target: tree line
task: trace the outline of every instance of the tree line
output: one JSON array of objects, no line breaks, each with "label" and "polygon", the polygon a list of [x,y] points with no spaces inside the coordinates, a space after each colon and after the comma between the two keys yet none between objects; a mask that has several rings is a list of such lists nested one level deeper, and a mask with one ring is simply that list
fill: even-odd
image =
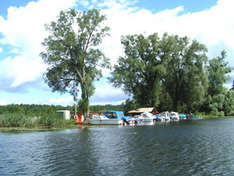
[{"label": "tree line", "polygon": [[[0,106],[0,115],[13,114],[25,116],[30,117],[36,117],[40,116],[47,117],[56,115],[56,111],[61,110],[68,110],[72,113],[70,114],[74,114],[75,110],[75,107],[73,106],[49,105],[25,104],[10,104],[8,105]],[[102,112],[108,110],[123,110],[123,105],[112,105],[109,104],[105,105],[91,105],[90,107],[90,111],[93,112]]]},{"label": "tree line", "polygon": [[118,64],[114,66],[110,80],[114,85],[116,87],[123,87],[124,91],[133,97],[132,100],[128,100],[126,103],[129,107],[153,106],[157,107],[160,111],[170,110],[189,113],[190,112],[203,112],[216,115],[231,115],[234,111],[234,92],[224,87],[224,83],[231,78],[227,75],[233,70],[231,68],[225,60],[226,56],[226,52],[222,50],[221,55],[211,59],[209,59],[207,55],[207,48],[202,44],[195,40],[191,41],[188,37],[180,37],[176,35],[168,35],[166,32],[161,38],[156,32],[154,34],[147,36],[141,34],[124,36],[121,40],[125,54],[123,57],[119,57]]},{"label": "tree line", "polygon": [[[147,36],[142,34],[122,36],[121,41],[124,51],[124,56],[118,58],[117,64],[112,68],[112,72],[109,80],[114,86],[123,88],[124,92],[133,98],[126,100],[124,107],[126,111],[131,108],[146,106],[156,106],[160,111],[169,110],[184,112],[197,112],[197,111],[219,115],[228,115],[233,114],[234,104],[234,95],[232,90],[228,90],[224,87],[224,83],[230,78],[226,75],[232,71],[225,60],[226,56],[226,52],[222,51],[220,55],[214,58],[208,58],[206,46],[200,43],[196,40],[192,40],[187,37],[182,37],[175,35],[169,35],[166,33],[161,37],[156,33]],[[44,78],[53,91],[58,91],[62,93],[69,92],[77,102],[78,86],[81,90],[81,99],[78,103],[79,108],[86,116],[89,112],[89,99],[93,94],[95,90],[93,83],[101,78],[102,74],[102,68],[110,68],[110,62],[98,47],[101,43],[103,38],[108,35],[109,27],[104,24],[106,17],[96,9],[85,11],[77,11],[73,9],[66,11],[61,11],[56,22],[47,25],[47,29],[50,34],[43,42],[45,49],[41,54],[42,58],[49,66]]]}]

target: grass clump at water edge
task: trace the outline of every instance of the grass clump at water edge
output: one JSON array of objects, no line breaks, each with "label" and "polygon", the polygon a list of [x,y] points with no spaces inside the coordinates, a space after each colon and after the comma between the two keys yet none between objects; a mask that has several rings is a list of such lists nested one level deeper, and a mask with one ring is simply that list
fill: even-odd
[{"label": "grass clump at water edge", "polygon": [[47,128],[45,129],[56,128],[68,128],[76,125],[74,119],[69,120],[65,120],[65,119],[60,117],[56,114],[45,115],[39,116],[31,115],[33,116],[28,116],[21,114],[14,113],[10,113],[8,114],[1,114],[0,117],[0,127],[3,128],[35,128],[40,129]]}]

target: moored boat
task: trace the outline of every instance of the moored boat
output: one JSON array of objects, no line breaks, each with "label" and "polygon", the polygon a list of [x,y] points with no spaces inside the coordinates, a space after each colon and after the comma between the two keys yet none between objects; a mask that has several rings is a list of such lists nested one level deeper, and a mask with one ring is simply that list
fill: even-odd
[{"label": "moored boat", "polygon": [[156,119],[155,118],[153,114],[151,113],[145,112],[141,114],[138,118],[138,124],[143,125],[153,125]]},{"label": "moored boat", "polygon": [[123,120],[121,119],[111,119],[106,117],[102,115],[94,117],[92,119],[88,119],[88,123],[90,124],[97,125],[119,125],[123,124]]},{"label": "moored boat", "polygon": [[179,114],[176,112],[170,112],[170,120],[175,121],[179,121],[180,119]]},{"label": "moored boat", "polygon": [[179,113],[179,116],[180,120],[186,120],[187,118],[185,114],[183,113]]},{"label": "moored boat", "polygon": [[167,111],[160,113],[160,118],[162,122],[169,122],[170,120],[170,113]]},{"label": "moored boat", "polygon": [[104,112],[104,113],[100,115],[96,115],[89,119],[88,118],[88,122],[89,124],[98,125],[120,125],[126,123],[124,122],[128,123],[129,118],[125,116],[124,115],[122,111],[108,111]]}]

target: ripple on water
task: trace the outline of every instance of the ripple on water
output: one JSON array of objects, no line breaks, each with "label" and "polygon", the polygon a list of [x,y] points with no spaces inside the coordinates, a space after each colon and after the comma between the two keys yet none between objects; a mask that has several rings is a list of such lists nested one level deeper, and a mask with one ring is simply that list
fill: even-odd
[{"label": "ripple on water", "polygon": [[80,130],[69,130],[50,132],[20,133],[16,134],[0,134],[0,175],[51,175],[56,176],[62,175],[71,176],[75,175],[90,176],[90,175],[101,176],[105,175],[109,176],[114,175],[126,176],[181,175],[232,175],[234,172],[234,119],[216,119],[214,120],[204,120],[193,122],[171,123],[152,126],[130,127],[114,127],[88,128]]}]

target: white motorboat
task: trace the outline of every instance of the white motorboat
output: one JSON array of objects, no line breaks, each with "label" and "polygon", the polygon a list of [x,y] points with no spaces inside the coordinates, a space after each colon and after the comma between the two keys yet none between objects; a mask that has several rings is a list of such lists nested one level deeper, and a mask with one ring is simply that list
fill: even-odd
[{"label": "white motorboat", "polygon": [[161,114],[157,114],[155,115],[154,116],[156,121],[159,122],[164,122],[165,121],[164,116],[159,115]]},{"label": "white motorboat", "polygon": [[102,115],[98,115],[91,117],[93,118],[88,119],[88,123],[94,125],[120,125],[124,123],[123,119],[127,119],[126,118],[123,113],[124,112],[118,111],[108,111],[104,112]]},{"label": "white motorboat", "polygon": [[162,122],[169,122],[170,120],[170,113],[167,111],[160,113],[160,118]]},{"label": "white motorboat", "polygon": [[153,114],[151,113],[146,112],[142,113],[139,117],[138,115],[138,124],[143,125],[153,125],[155,121],[155,118]]},{"label": "white motorboat", "polygon": [[88,123],[90,124],[97,125],[119,125],[123,124],[123,120],[121,119],[110,119],[102,115],[94,117],[92,119],[88,119]]},{"label": "white motorboat", "polygon": [[176,112],[170,112],[170,119],[173,121],[179,121],[180,119],[179,114]]}]

